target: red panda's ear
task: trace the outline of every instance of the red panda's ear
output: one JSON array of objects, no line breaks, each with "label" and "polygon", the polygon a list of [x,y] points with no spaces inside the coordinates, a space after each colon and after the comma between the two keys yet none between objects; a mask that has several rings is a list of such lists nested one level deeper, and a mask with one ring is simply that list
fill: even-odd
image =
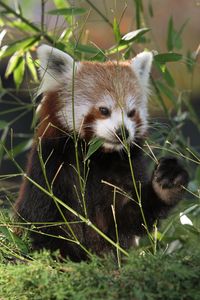
[{"label": "red panda's ear", "polygon": [[39,71],[41,80],[41,84],[39,90],[39,94],[40,94],[46,91],[52,91],[56,89],[63,84],[66,84],[69,79],[72,75],[73,64],[74,62],[73,58],[69,55],[57,49],[47,45],[41,45],[37,50],[39,61],[40,66]]},{"label": "red panda's ear", "polygon": [[148,81],[149,79],[152,62],[153,58],[153,54],[150,52],[145,52],[145,51],[140,53],[135,57],[133,58],[131,62],[131,66],[134,72],[141,84],[144,87],[148,85]]}]

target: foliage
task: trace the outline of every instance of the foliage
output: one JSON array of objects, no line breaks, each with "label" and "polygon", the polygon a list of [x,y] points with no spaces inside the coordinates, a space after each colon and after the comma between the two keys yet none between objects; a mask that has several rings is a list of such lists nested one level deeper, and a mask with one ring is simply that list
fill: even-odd
[{"label": "foliage", "polygon": [[131,299],[144,300],[144,299],[169,300],[183,299],[197,300],[200,296],[200,291],[198,286],[200,273],[199,258],[200,260],[200,251],[192,253],[182,252],[167,256],[163,256],[159,253],[156,257],[149,253],[146,254],[135,251],[130,254],[122,269],[118,270],[112,257],[108,257],[104,259],[94,257],[90,263],[84,262],[78,264],[67,261],[62,263],[51,258],[48,252],[34,255],[33,260],[22,263],[20,261],[15,264],[0,264],[0,285],[2,288],[3,299],[8,299],[12,300],[17,299],[30,299],[35,300],[44,299],[68,299],[72,300],[83,299],[109,299],[122,299],[127,300]]}]

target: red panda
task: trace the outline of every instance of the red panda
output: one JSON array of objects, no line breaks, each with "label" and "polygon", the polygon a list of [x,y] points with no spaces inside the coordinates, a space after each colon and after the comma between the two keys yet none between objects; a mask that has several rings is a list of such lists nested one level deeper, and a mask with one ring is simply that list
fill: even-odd
[{"label": "red panda", "polygon": [[[151,52],[142,52],[131,60],[119,62],[111,61],[102,63],[96,62],[74,62],[73,58],[59,50],[43,44],[38,49],[41,83],[39,89],[39,94],[44,94],[38,111],[39,117],[39,123],[27,166],[27,177],[21,186],[15,209],[19,218],[34,225],[30,233],[33,249],[39,250],[45,248],[53,251],[59,249],[62,256],[68,257],[76,262],[87,258],[87,250],[100,255],[114,250],[113,245],[96,232],[89,224],[93,224],[113,241],[116,242],[116,223],[117,225],[119,243],[122,248],[127,249],[135,245],[137,236],[145,235],[144,216],[146,225],[150,231],[156,221],[166,216],[170,210],[182,197],[183,191],[182,186],[188,183],[188,173],[175,158],[162,158],[153,172],[152,177],[148,178],[148,165],[144,160],[142,146],[147,134],[148,126],[148,113],[147,108],[150,71],[153,57]],[[88,150],[90,143],[94,138],[101,139],[102,144],[90,157],[86,164],[85,156]],[[55,197],[74,210],[76,215],[56,201]],[[80,221],[79,213],[89,220],[88,223]],[[134,186],[131,166],[133,170],[135,182]],[[139,206],[138,194],[141,202]],[[45,194],[45,190],[51,191]],[[113,216],[113,204],[115,209]],[[141,212],[141,204],[144,215]]]}]

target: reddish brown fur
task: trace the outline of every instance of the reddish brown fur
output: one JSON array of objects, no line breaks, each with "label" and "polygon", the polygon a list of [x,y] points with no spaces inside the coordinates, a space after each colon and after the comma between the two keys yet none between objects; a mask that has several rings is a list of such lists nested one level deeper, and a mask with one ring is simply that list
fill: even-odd
[{"label": "reddish brown fur", "polygon": [[40,122],[37,129],[37,137],[53,138],[54,137],[61,135],[61,131],[65,129],[63,127],[61,124],[56,116],[56,115],[61,109],[61,104],[59,98],[59,93],[60,92],[56,91],[55,92],[51,92],[47,93],[44,95],[44,99],[41,105],[43,105],[42,106],[39,113],[40,121]]},{"label": "reddish brown fur", "polygon": [[92,127],[94,120],[95,122],[95,115],[92,114],[92,112],[90,113],[85,117],[82,129],[82,135],[86,141],[88,141],[92,138],[94,133],[93,129],[93,125]]},{"label": "reddish brown fur", "polygon": [[133,118],[135,122],[137,125],[138,126],[139,126],[143,123],[142,122],[139,112],[136,112],[135,116]]},{"label": "reddish brown fur", "polygon": [[98,102],[102,97],[102,95],[107,94],[111,96],[116,102],[116,105],[122,104],[122,107],[127,96],[128,95],[136,95],[136,99],[138,93],[140,93],[139,85],[136,77],[134,73],[131,69],[128,62],[121,62],[119,63],[115,62],[97,63],[87,62],[83,62],[81,67],[76,76],[75,88],[75,92],[80,90],[84,97],[92,100],[94,104]]}]

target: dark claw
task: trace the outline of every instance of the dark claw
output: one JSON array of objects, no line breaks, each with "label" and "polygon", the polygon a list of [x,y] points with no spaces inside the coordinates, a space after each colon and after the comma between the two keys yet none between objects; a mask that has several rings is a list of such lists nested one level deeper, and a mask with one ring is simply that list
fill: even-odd
[{"label": "dark claw", "polygon": [[184,169],[176,158],[161,158],[157,167],[154,172],[154,174],[153,179],[164,189],[168,189],[187,185],[189,178],[187,171]]}]

